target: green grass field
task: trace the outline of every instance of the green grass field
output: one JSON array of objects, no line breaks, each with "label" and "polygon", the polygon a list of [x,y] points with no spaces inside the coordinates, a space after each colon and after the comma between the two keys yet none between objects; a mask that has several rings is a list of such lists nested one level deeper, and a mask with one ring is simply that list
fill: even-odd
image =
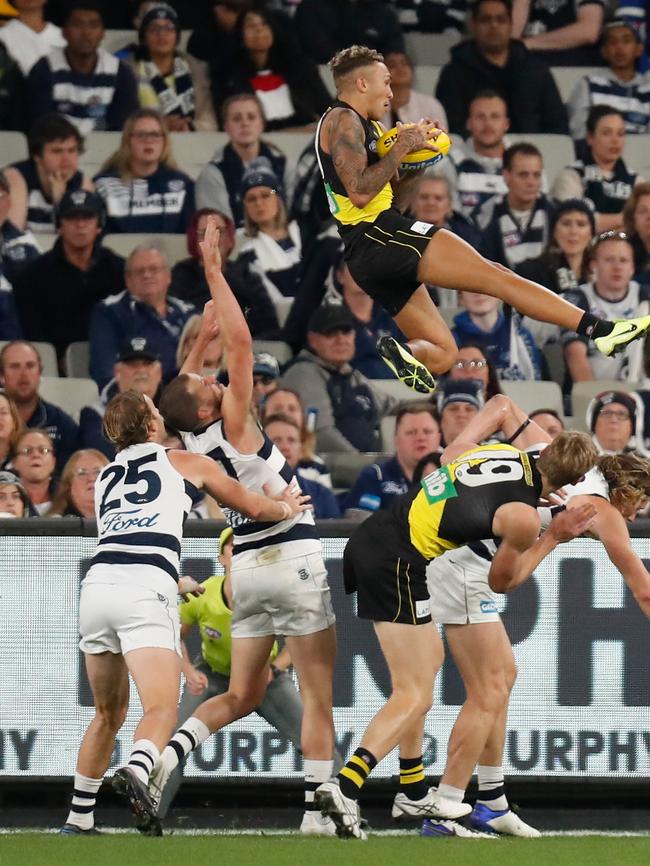
[{"label": "green grass field", "polygon": [[0,866],[133,866],[191,866],[197,864],[240,866],[395,866],[427,864],[434,866],[548,866],[644,866],[650,862],[650,837],[551,837],[533,840],[499,839],[495,841],[421,838],[417,836],[374,837],[366,842],[345,841],[334,839],[307,839],[296,836],[171,836],[161,839],[148,839],[133,835],[112,835],[101,838],[65,838],[44,834],[0,835]]}]

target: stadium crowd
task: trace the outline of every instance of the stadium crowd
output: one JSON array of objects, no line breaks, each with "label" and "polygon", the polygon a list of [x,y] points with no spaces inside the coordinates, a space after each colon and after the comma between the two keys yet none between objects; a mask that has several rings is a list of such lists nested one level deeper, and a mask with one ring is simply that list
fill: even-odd
[{"label": "stadium crowd", "polygon": [[[111,396],[134,387],[157,403],[165,384],[175,376],[194,343],[209,294],[198,251],[209,214],[218,217],[223,272],[246,316],[258,352],[254,372],[260,421],[311,494],[317,517],[363,518],[409,488],[420,461],[434,462],[490,397],[502,392],[516,396],[552,436],[566,427],[588,430],[602,454],[650,453],[650,340],[612,358],[601,357],[581,335],[527,319],[489,296],[428,287],[460,348],[457,362],[439,384],[435,401],[417,400],[390,375],[374,349],[381,336],[402,337],[393,320],[355,283],[346,266],[323,190],[313,144],[316,123],[334,97],[324,65],[337,50],[357,42],[382,51],[392,76],[393,101],[385,126],[432,116],[455,135],[450,157],[422,174],[404,205],[414,219],[450,229],[492,260],[544,285],[590,313],[609,319],[648,315],[650,300],[650,181],[650,69],[647,4],[630,0],[558,0],[552,12],[538,0],[221,0],[190,3],[123,0],[0,0],[0,360],[0,513],[13,516],[64,515],[92,517],[93,482],[114,451],[101,432],[101,419]],[[204,371],[225,378],[224,352],[216,335]],[[196,502],[193,516],[219,516],[218,506],[207,498]],[[571,65],[573,87],[563,94],[558,81]],[[436,92],[417,83],[433,73]],[[212,155],[201,158],[207,137]]]}]

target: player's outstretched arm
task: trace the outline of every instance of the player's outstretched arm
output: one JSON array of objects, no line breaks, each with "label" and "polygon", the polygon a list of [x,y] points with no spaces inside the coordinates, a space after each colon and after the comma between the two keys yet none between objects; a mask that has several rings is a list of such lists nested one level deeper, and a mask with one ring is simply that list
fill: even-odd
[{"label": "player's outstretched arm", "polygon": [[642,561],[632,549],[628,528],[625,520],[617,509],[610,503],[597,497],[576,497],[568,504],[568,509],[575,507],[575,503],[584,499],[592,500],[596,511],[596,518],[589,533],[601,541],[610,560],[622,576],[644,614],[650,618],[650,576]]},{"label": "player's outstretched arm", "polygon": [[257,521],[266,522],[276,522],[290,518],[310,508],[310,496],[304,496],[297,485],[289,486],[278,496],[268,496],[259,494],[249,490],[226,474],[215,461],[203,455],[171,450],[167,455],[176,470],[200,489],[204,489],[219,502]]},{"label": "player's outstretched arm", "polygon": [[204,306],[200,330],[194,343],[189,353],[180,370],[180,374],[195,374],[199,375],[202,373],[205,353],[210,342],[218,336],[219,332],[219,327],[215,316],[214,303],[211,299]]},{"label": "player's outstretched arm", "polygon": [[[427,146],[427,142],[435,128],[435,124],[425,123],[400,127],[395,143],[388,153],[372,166],[368,166],[364,129],[356,113],[349,109],[340,108],[333,111],[327,125],[321,136],[325,148],[331,155],[336,172],[344,186],[350,200],[355,207],[363,208],[375,197],[384,186],[396,176],[402,158],[411,151]],[[323,141],[323,137],[329,140]]]},{"label": "player's outstretched arm", "polygon": [[[527,414],[510,398],[505,395],[499,394],[491,398],[471,420],[460,435],[452,444],[457,452],[456,456],[488,438],[496,432],[501,432],[509,440],[517,434],[511,445],[522,450],[538,444],[551,442],[551,437],[534,421],[529,419]],[[449,462],[443,453],[442,463]]]},{"label": "player's outstretched arm", "polygon": [[199,245],[203,259],[204,268],[221,334],[224,344],[229,382],[224,398],[227,408],[224,414],[230,431],[232,425],[244,426],[249,416],[253,390],[253,351],[251,334],[240,306],[222,272],[219,248],[219,233],[214,216],[209,216],[204,239]]},{"label": "player's outstretched arm", "polygon": [[559,545],[583,534],[592,526],[596,515],[596,510],[591,502],[587,502],[573,509],[564,511],[554,517],[546,531],[538,538],[540,519],[535,509],[521,503],[508,503],[497,510],[493,523],[493,532],[502,540],[490,567],[489,585],[496,592],[508,592],[527,580],[541,561]]}]

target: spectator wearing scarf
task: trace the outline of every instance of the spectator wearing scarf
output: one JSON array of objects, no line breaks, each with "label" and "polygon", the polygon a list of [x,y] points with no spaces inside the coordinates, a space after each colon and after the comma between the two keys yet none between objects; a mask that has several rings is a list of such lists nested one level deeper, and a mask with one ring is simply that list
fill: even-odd
[{"label": "spectator wearing scarf", "polygon": [[138,98],[141,107],[157,109],[164,117],[166,125],[170,131],[188,131],[194,129],[195,97],[192,73],[188,62],[177,49],[180,33],[178,15],[172,7],[165,3],[160,3],[147,11],[142,18],[139,30],[139,44],[134,53],[132,63],[138,83]]}]

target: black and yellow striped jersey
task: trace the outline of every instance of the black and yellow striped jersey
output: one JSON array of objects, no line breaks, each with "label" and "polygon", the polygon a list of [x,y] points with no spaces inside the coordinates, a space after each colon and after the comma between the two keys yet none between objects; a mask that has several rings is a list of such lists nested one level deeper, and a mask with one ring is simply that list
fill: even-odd
[{"label": "black and yellow striped jersey", "polygon": [[394,502],[394,516],[408,532],[410,543],[428,561],[452,549],[493,536],[492,525],[495,513],[500,506],[510,502],[521,502],[536,508],[542,489],[542,480],[533,457],[508,445],[497,444],[477,447],[461,455],[455,460],[423,478],[420,488]]},{"label": "black and yellow striped jersey", "polygon": [[391,207],[393,199],[393,192],[390,182],[386,183],[373,199],[363,208],[356,207],[349,199],[345,188],[337,173],[331,156],[322,149],[320,143],[320,135],[323,121],[334,108],[345,108],[355,112],[361,121],[365,134],[365,146],[368,158],[368,165],[372,165],[380,159],[376,152],[376,142],[384,130],[378,122],[366,119],[347,103],[337,100],[320,119],[316,133],[316,154],[325,189],[330,210],[334,218],[339,224],[340,231],[363,222],[373,223],[380,214]]}]

